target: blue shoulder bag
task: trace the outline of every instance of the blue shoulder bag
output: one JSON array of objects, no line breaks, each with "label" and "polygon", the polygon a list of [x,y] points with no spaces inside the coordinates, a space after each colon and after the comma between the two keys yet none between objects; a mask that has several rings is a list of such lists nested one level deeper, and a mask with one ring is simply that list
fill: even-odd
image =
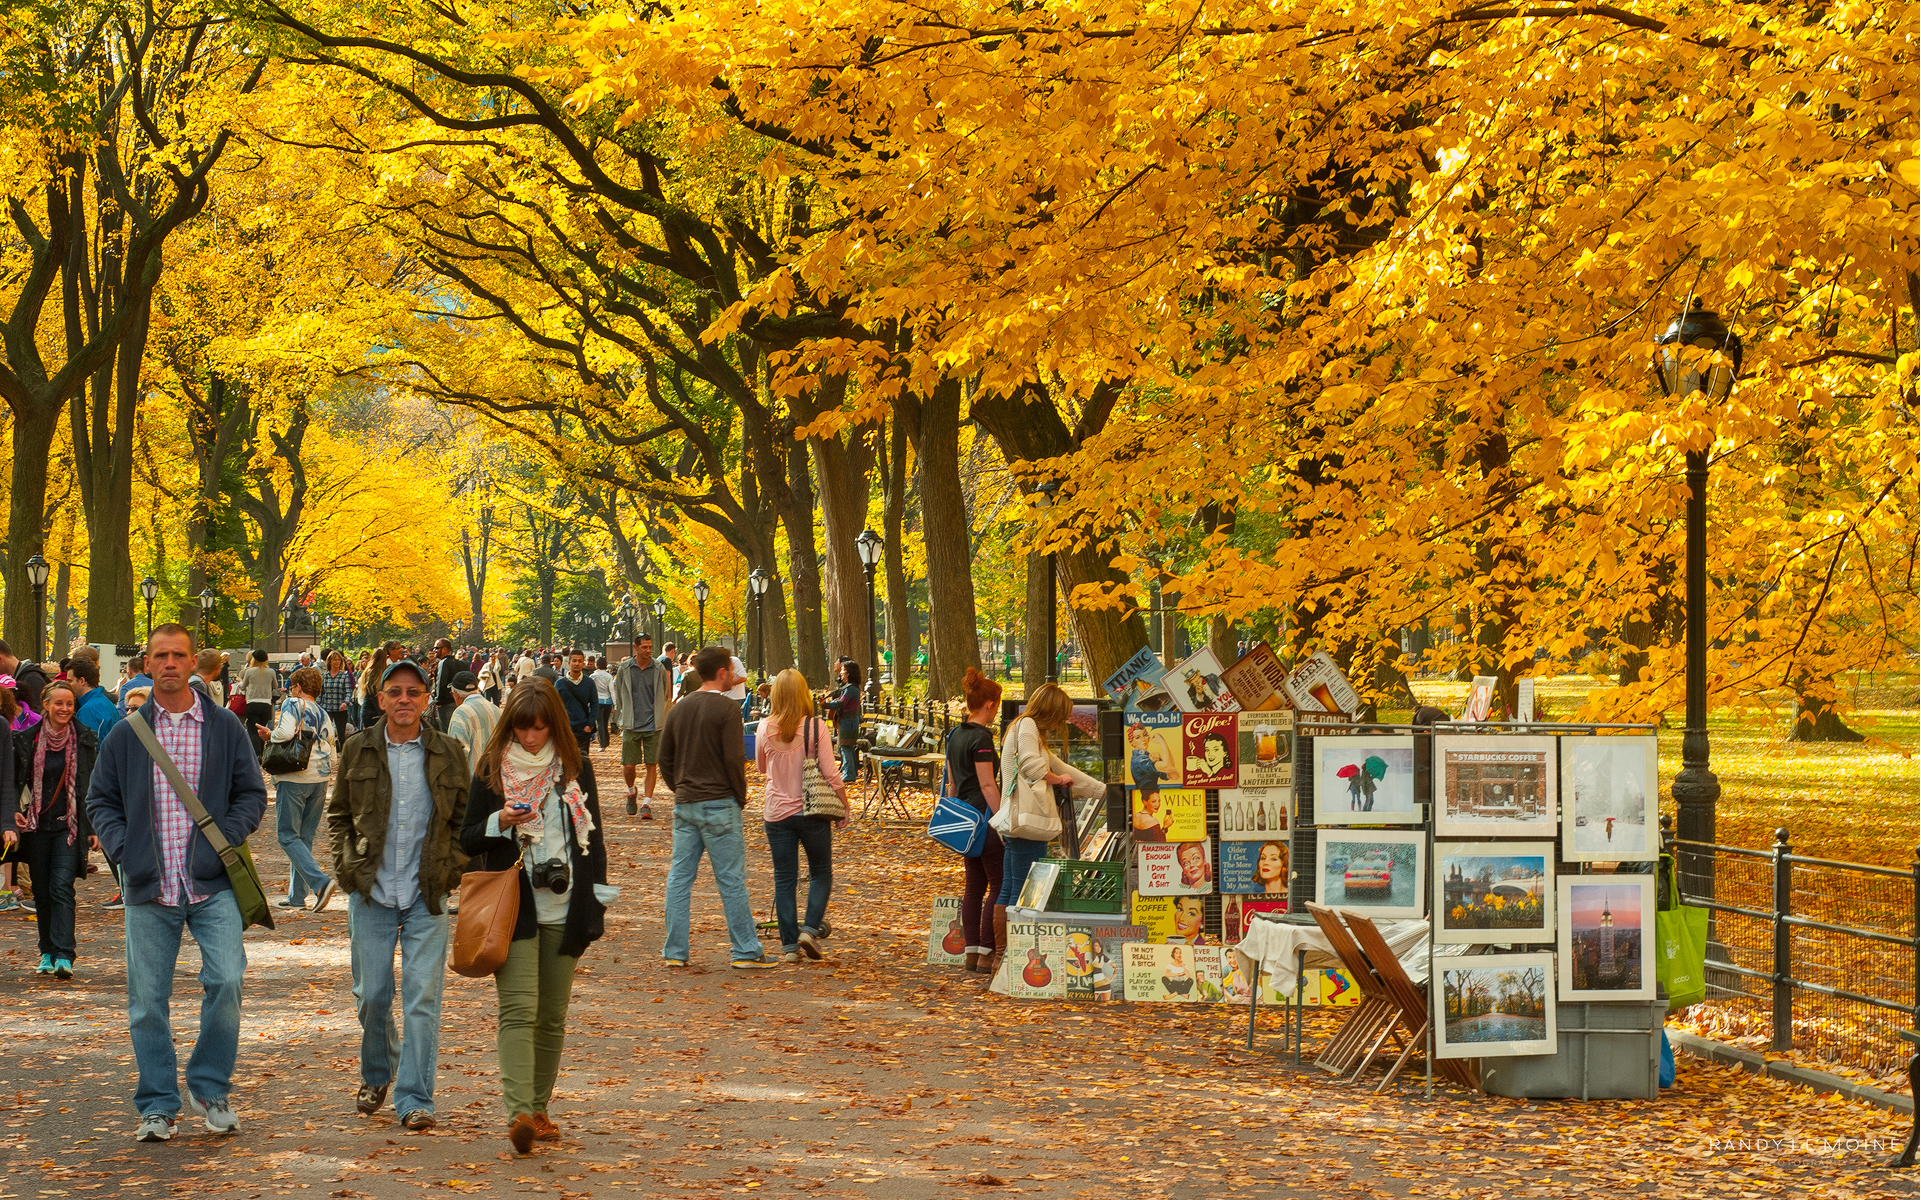
[{"label": "blue shoulder bag", "polygon": [[944,764],[941,789],[927,827],[927,836],[963,857],[978,857],[982,853],[988,831],[988,814],[959,798],[949,794],[948,773]]}]

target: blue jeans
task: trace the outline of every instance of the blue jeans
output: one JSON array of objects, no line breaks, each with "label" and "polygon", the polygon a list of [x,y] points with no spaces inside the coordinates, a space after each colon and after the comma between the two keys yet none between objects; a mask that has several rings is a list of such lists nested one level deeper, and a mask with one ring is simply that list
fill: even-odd
[{"label": "blue jeans", "polygon": [[286,854],[292,867],[287,898],[296,904],[304,903],[310,891],[317,894],[327,881],[328,876],[315,859],[311,848],[323,813],[326,783],[301,784],[279,781],[274,784],[278,844]]},{"label": "blue jeans", "polygon": [[666,887],[666,933],[663,957],[670,960],[689,961],[691,891],[703,852],[708,855],[725,914],[734,959],[754,959],[764,952],[756,932],[745,884],[745,849],[741,807],[730,798],[698,803],[675,804],[672,856]]},{"label": "blue jeans", "polygon": [[181,1107],[176,1054],[170,1019],[170,1005],[182,929],[189,931],[200,948],[202,963],[199,978],[203,991],[198,1034],[185,1073],[190,1094],[206,1102],[227,1100],[238,1050],[242,986],[246,964],[241,913],[231,891],[223,891],[199,902],[176,908],[157,901],[125,907],[125,948],[127,964],[129,1028],[138,1074],[134,1104],[139,1115],[176,1115]]},{"label": "blue jeans", "polygon": [[[431,914],[423,897],[404,910],[376,904],[355,893],[349,896],[349,931],[354,970],[354,992],[361,1029],[361,1073],[363,1082],[379,1088],[394,1082],[393,1109],[400,1117],[418,1109],[432,1113],[449,931],[448,916]],[[397,945],[402,959],[401,996],[404,1021],[404,1039],[396,1033],[392,1013],[395,992],[394,959]]]},{"label": "blue jeans", "polygon": [[1003,906],[1012,904],[1019,895],[1034,863],[1045,857],[1049,841],[1009,837],[1004,839],[1004,845],[1000,893],[995,903]]},{"label": "blue jeans", "polygon": [[[778,822],[764,822],[773,865],[775,897],[774,904],[783,952],[798,951],[798,936],[801,928],[818,935],[823,924],[832,886],[832,820],[796,814]],[[802,849],[806,855],[810,877],[808,901],[804,926],[797,924],[796,914],[798,862]]]},{"label": "blue jeans", "polygon": [[858,719],[846,719],[837,723],[836,736],[836,749],[841,766],[843,782],[852,783],[858,776],[860,765],[858,741],[859,735]]},{"label": "blue jeans", "polygon": [[84,843],[68,844],[66,828],[62,827],[19,832],[18,859],[27,865],[36,909],[35,918],[39,952],[56,960],[76,960],[75,909],[75,880]]}]

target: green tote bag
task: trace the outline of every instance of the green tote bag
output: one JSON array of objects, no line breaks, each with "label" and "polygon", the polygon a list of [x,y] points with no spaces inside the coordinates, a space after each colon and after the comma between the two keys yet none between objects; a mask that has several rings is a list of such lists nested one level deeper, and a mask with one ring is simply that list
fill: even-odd
[{"label": "green tote bag", "polygon": [[1677,873],[1673,855],[1663,854],[1661,863],[1668,880],[1667,896],[1656,914],[1656,971],[1658,980],[1665,990],[1670,1012],[1700,1001],[1706,997],[1705,959],[1710,915],[1708,909],[1680,903]]}]

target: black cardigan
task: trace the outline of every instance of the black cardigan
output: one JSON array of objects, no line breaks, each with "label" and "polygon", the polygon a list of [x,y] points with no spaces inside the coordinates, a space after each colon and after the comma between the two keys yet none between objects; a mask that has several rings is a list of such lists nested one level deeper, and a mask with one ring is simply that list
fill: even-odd
[{"label": "black cardigan", "polygon": [[[37,790],[41,781],[31,778],[33,759],[38,740],[48,724],[44,719],[28,729],[10,732],[11,752],[6,755],[8,769],[0,773],[0,828],[16,830],[15,815],[19,810],[19,794],[30,788]],[[94,834],[87,808],[86,800],[97,755],[97,740],[91,729],[76,721],[72,725],[75,735],[77,820],[80,827],[74,831],[78,840],[83,842]]]},{"label": "black cardigan", "polygon": [[[569,837],[572,886],[560,955],[577,958],[604,933],[605,907],[593,893],[592,883],[606,883],[606,853],[594,774],[589,768],[580,779],[585,802],[594,824],[586,850],[582,850],[576,838]],[[462,848],[473,857],[467,870],[505,871],[514,865],[518,852],[515,836],[490,837],[486,830],[489,817],[505,808],[506,800],[497,790],[477,776],[472,782],[461,837]],[[534,937],[538,932],[534,893],[525,870],[520,873],[520,900],[514,941]]]}]

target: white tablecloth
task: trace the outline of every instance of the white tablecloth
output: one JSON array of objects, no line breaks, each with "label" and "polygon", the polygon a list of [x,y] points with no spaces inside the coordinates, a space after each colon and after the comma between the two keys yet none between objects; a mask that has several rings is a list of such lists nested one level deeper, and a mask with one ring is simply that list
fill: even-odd
[{"label": "white tablecloth", "polygon": [[[1256,918],[1241,942],[1234,948],[1242,970],[1251,976],[1257,961],[1282,993],[1291,996],[1296,988],[1296,951],[1301,949],[1326,955],[1335,966],[1339,960],[1318,925],[1302,925]],[[1375,920],[1376,926],[1413,983],[1424,986],[1429,973],[1428,948],[1428,921],[1420,919]],[[1436,953],[1445,955],[1461,953],[1467,946],[1437,946]]]}]

